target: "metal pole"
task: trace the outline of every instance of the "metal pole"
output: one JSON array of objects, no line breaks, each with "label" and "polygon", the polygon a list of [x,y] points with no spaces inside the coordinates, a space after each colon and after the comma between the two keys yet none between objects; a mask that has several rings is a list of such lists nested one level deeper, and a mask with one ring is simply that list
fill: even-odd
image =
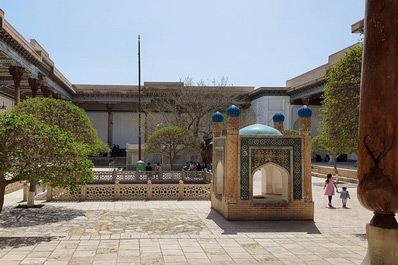
[{"label": "metal pole", "polygon": [[139,101],[138,106],[138,146],[138,159],[140,162],[141,158],[141,78],[140,59],[140,35],[138,35],[138,97]]}]

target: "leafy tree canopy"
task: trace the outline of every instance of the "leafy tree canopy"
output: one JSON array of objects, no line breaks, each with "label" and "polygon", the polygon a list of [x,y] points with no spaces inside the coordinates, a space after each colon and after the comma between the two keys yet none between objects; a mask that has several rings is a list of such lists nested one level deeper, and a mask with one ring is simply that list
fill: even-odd
[{"label": "leafy tree canopy", "polygon": [[321,135],[318,135],[313,138],[312,137],[311,144],[312,152],[329,153],[329,151],[325,149],[326,143],[325,144],[325,139],[323,134],[319,134]]},{"label": "leafy tree canopy", "polygon": [[283,130],[282,133],[284,135],[299,135],[299,131],[297,130]]},{"label": "leafy tree canopy", "polygon": [[198,139],[194,136],[192,132],[186,129],[180,127],[174,126],[167,126],[169,127],[164,127],[154,132],[148,139],[144,146],[145,152],[152,153],[160,153],[165,156],[169,158],[170,164],[172,169],[175,160],[177,156],[183,154],[185,150],[200,151],[200,145]]},{"label": "leafy tree canopy", "polygon": [[59,127],[60,130],[64,132],[68,132],[74,135],[76,141],[84,144],[89,151],[89,154],[94,156],[109,151],[109,147],[100,139],[89,118],[86,114],[84,110],[74,105],[70,102],[66,101],[47,98],[34,98],[25,100],[14,107],[13,110],[17,115],[26,114],[31,114],[39,121],[46,124]]},{"label": "leafy tree canopy", "polygon": [[41,181],[44,183],[49,183],[53,186],[58,186],[76,188],[79,184],[84,184],[92,180],[93,174],[92,170],[93,164],[87,157],[89,151],[86,146],[76,141],[73,135],[67,132],[63,132],[56,126],[50,126],[40,122],[32,115],[24,114],[18,115],[11,111],[4,114],[0,115],[0,212],[3,205],[5,187],[9,184],[19,181],[27,181],[31,183],[37,183]]},{"label": "leafy tree canopy", "polygon": [[322,143],[327,151],[334,154],[348,154],[357,152],[358,144],[359,105],[360,85],[362,57],[362,44],[346,53],[346,55],[335,64],[327,74],[321,110],[323,114],[320,124],[320,129],[322,132]]},{"label": "leafy tree canopy", "polygon": [[[192,78],[188,77],[183,80],[185,85],[172,90],[157,94],[152,103],[146,111],[149,115],[152,110],[157,110],[156,115],[152,115],[151,120],[155,123],[151,126],[156,128],[156,125],[161,124],[164,126],[176,126],[190,130],[197,137],[203,135],[207,137],[211,134],[211,130],[208,124],[211,124],[211,117],[216,111],[225,112],[230,105],[241,105],[250,110],[250,104],[246,102],[240,90],[232,86],[228,85],[228,79],[223,77],[218,81],[215,80],[210,83],[202,80],[195,83]],[[241,108],[242,113],[242,117],[247,118],[248,114]]]}]

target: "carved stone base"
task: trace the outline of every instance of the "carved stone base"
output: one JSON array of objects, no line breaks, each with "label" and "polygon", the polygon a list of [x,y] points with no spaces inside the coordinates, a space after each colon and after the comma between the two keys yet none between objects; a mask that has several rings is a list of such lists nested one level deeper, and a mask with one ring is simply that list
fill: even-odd
[{"label": "carved stone base", "polygon": [[398,258],[398,229],[389,229],[381,228],[368,224],[366,225],[366,230],[368,242],[368,250],[364,260],[361,265],[379,264],[383,264],[387,265],[391,264],[397,264]]}]

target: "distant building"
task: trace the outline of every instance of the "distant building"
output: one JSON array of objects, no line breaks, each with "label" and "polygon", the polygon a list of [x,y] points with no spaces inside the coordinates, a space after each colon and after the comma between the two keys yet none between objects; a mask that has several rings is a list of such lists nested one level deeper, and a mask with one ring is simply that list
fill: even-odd
[{"label": "distant building", "polygon": [[[69,100],[78,106],[86,110],[98,132],[100,138],[105,142],[119,145],[122,149],[126,147],[126,143],[138,144],[137,112],[138,108],[138,86],[72,84],[56,67],[50,56],[35,39],[28,41],[4,19],[4,13],[0,8],[0,112],[10,108],[17,102],[32,97],[52,97],[58,99]],[[247,99],[256,115],[256,122],[266,125],[273,126],[272,116],[277,112],[283,113],[285,117],[285,129],[293,129],[298,130],[298,120],[297,111],[303,104],[311,106],[314,113],[312,117],[312,136],[319,134],[317,130],[319,122],[320,97],[323,92],[326,73],[348,50],[358,44],[355,44],[329,56],[327,63],[306,73],[286,81],[286,87],[261,87],[256,89],[252,87],[232,87]],[[158,93],[184,87],[184,82],[145,82],[142,88],[142,104],[151,104],[151,98]],[[352,31],[356,33],[363,29],[363,22],[358,22],[352,26]],[[143,124],[143,134],[147,137],[148,132]]]}]

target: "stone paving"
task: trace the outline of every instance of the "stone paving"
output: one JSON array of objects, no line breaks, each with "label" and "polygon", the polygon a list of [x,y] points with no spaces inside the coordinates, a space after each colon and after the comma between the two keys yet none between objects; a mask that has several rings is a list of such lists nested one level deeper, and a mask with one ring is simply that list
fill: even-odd
[{"label": "stone paving", "polygon": [[74,202],[43,202],[45,206],[39,209],[14,209],[23,194],[19,191],[6,196],[6,207],[0,215],[0,265],[23,264],[201,264],[360,264],[365,256],[367,245],[365,233],[365,225],[371,218],[372,214],[359,205],[356,195],[356,184],[346,184],[352,198],[348,203],[348,209],[341,208],[340,201],[336,195],[333,202],[335,208],[327,208],[327,199],[322,190],[324,179],[313,178],[313,191],[315,206],[315,221],[263,221],[235,222],[227,221],[210,207],[210,201],[96,201]]}]

